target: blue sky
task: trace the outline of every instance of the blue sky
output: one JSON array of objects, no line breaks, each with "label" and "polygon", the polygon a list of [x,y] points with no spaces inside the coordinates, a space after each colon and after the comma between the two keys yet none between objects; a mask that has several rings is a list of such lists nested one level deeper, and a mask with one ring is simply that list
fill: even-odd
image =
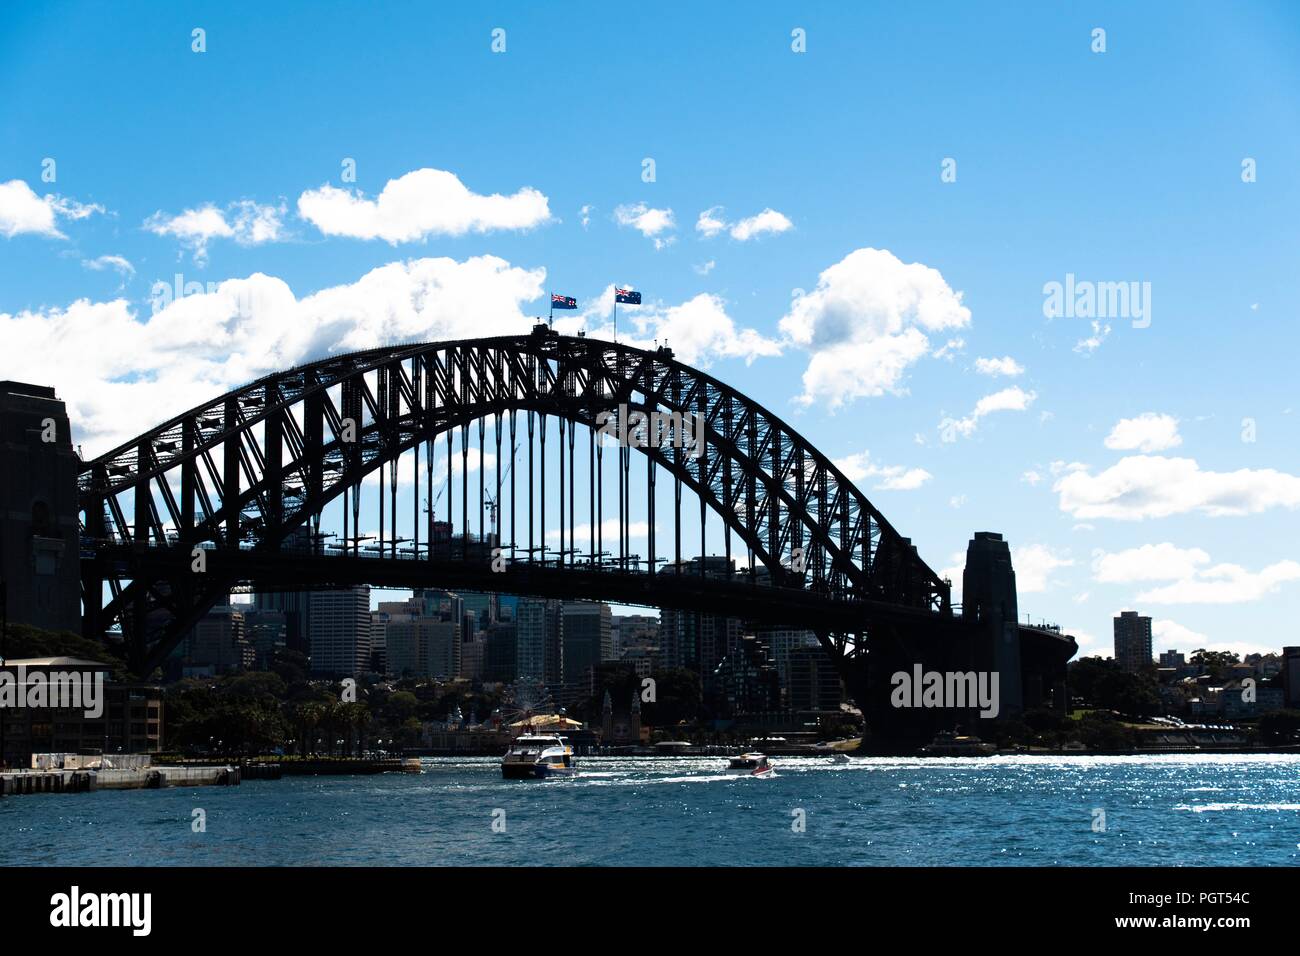
[{"label": "blue sky", "polygon": [[[1300,176],[1300,10],[1292,4],[746,4],[743,17],[721,6],[497,3],[467,12],[436,4],[127,5],[65,4],[5,8],[0,26],[0,377],[49,381],[71,405],[78,437],[93,454],[268,368],[397,334],[436,338],[461,326],[525,331],[550,290],[579,298],[578,321],[598,335],[608,320],[592,305],[613,281],[644,290],[639,339],[667,336],[679,354],[767,405],[838,461],[936,569],[953,569],[973,530],[1003,531],[1015,549],[1022,612],[1061,622],[1093,650],[1110,653],[1110,617],[1129,607],[1155,617],[1159,646],[1267,649],[1294,642],[1300,607],[1300,447],[1295,409]],[[1075,279],[1149,288],[1148,316],[1046,317],[1044,285]],[[153,286],[178,274],[222,291],[153,315]],[[409,308],[423,294],[471,304],[459,313]],[[229,318],[229,298],[241,290],[260,304],[242,321]],[[205,52],[193,52],[193,29],[204,29]]]}]

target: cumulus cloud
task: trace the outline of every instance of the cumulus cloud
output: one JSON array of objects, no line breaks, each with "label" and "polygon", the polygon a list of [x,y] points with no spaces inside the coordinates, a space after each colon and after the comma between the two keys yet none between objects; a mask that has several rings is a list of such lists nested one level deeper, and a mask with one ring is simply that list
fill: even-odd
[{"label": "cumulus cloud", "polygon": [[231,239],[242,245],[249,246],[278,241],[285,237],[283,218],[287,210],[284,204],[277,206],[259,204],[250,200],[240,200],[222,209],[210,203],[172,215],[159,211],[145,221],[144,228],[157,235],[174,237],[191,250],[196,262],[203,263],[207,260],[208,246],[214,239]]},{"label": "cumulus cloud", "polygon": [[1277,507],[1300,508],[1300,477],[1271,469],[1240,469],[1230,472],[1203,471],[1194,459],[1138,455],[1123,457],[1118,463],[1094,475],[1082,465],[1059,478],[1052,488],[1059,495],[1059,508],[1079,519],[1108,518],[1123,520],[1138,520],[1199,512],[1212,517],[1252,515]]},{"label": "cumulus cloud", "polygon": [[1104,583],[1126,583],[1136,581],[1187,579],[1195,575],[1200,567],[1210,561],[1208,553],[1198,548],[1180,548],[1168,542],[1147,545],[1110,553],[1100,550],[1094,553],[1093,568],[1095,580]]},{"label": "cumulus cloud", "polygon": [[367,199],[362,192],[337,188],[328,184],[302,193],[297,200],[298,214],[325,234],[362,239],[381,239],[394,245],[439,236],[456,236],[500,230],[521,230],[543,224],[551,219],[547,196],[527,185],[511,195],[474,193],[449,171],[422,167],[387,182],[376,199]]},{"label": "cumulus cloud", "polygon": [[1173,649],[1181,650],[1190,657],[1190,652],[1199,649],[1220,652],[1233,652],[1244,658],[1247,654],[1260,653],[1276,653],[1277,647],[1264,642],[1234,641],[1217,641],[1210,637],[1169,619],[1157,619],[1152,621],[1153,641],[1153,649],[1157,652]]},{"label": "cumulus cloud", "polygon": [[675,228],[674,214],[671,208],[661,209],[653,208],[642,202],[634,204],[624,204],[617,207],[614,212],[615,220],[619,226],[634,228],[644,236],[653,239],[656,248],[662,248],[672,242],[674,237],[663,237],[664,233],[669,232]]},{"label": "cumulus cloud", "polygon": [[1256,601],[1278,590],[1283,584],[1300,580],[1300,562],[1284,559],[1253,572],[1238,565],[1225,563],[1201,569],[1189,576],[1177,581],[1139,593],[1134,600],[1140,604],[1233,604]]},{"label": "cumulus cloud", "polygon": [[720,216],[723,207],[715,206],[700,213],[695,226],[696,231],[706,238],[714,236],[726,229],[727,223]]},{"label": "cumulus cloud", "polygon": [[[780,344],[753,329],[739,327],[726,310],[726,302],[719,296],[703,293],[676,305],[647,301],[642,306],[620,306],[618,340],[637,347],[648,348],[666,344],[672,348],[677,359],[687,364],[707,367],[713,360],[723,358],[742,358],[748,363],[760,357],[780,355]],[[613,284],[607,286],[580,315],[556,320],[555,329],[564,333],[575,333],[581,330],[603,338],[613,339],[615,335],[611,319],[614,289]]]},{"label": "cumulus cloud", "polygon": [[920,468],[908,468],[904,466],[877,464],[870,459],[870,453],[865,451],[834,460],[834,463],[851,482],[859,483],[869,478],[880,479],[872,486],[876,490],[913,490],[920,487],[934,476]]},{"label": "cumulus cloud", "polygon": [[981,420],[994,412],[1003,411],[1025,411],[1036,399],[1036,393],[1031,391],[1027,392],[1016,385],[980,398],[971,413],[960,420],[947,420],[941,424],[941,430],[950,430],[967,438],[976,430]]},{"label": "cumulus cloud", "polygon": [[1178,431],[1178,420],[1170,415],[1147,412],[1133,418],[1121,419],[1112,429],[1104,443],[1107,448],[1114,450],[1139,450],[1145,453],[1165,450],[1183,444]]},{"label": "cumulus cloud", "polygon": [[999,358],[976,358],[975,368],[978,373],[994,377],[1000,376],[1013,377],[1023,374],[1025,368],[1011,356],[1006,356]]},{"label": "cumulus cloud", "polygon": [[805,406],[820,403],[832,410],[861,398],[904,391],[903,380],[908,369],[931,351],[928,334],[962,327],[970,323],[970,311],[961,304],[961,295],[951,290],[938,271],[918,263],[905,264],[886,250],[866,248],[856,250],[822,272],[815,289],[796,298],[778,326],[789,341],[809,352],[809,361],[802,378],[803,390],[796,400]]},{"label": "cumulus cloud", "polygon": [[1059,568],[1073,566],[1075,562],[1065,554],[1058,554],[1049,547],[1041,544],[1033,544],[1026,546],[1012,548],[1012,564],[1015,572],[1017,589],[1020,593],[1033,593],[1044,592],[1056,583],[1052,578],[1053,572]]},{"label": "cumulus cloud", "polygon": [[21,179],[0,183],[0,233],[9,238],[22,234],[32,234],[53,238],[67,238],[58,228],[58,219],[82,220],[96,213],[104,214],[104,207],[96,204],[83,204],[71,199],[52,194],[40,197]]},{"label": "cumulus cloud", "polygon": [[398,342],[516,333],[529,327],[521,306],[542,296],[546,270],[519,268],[497,257],[482,256],[460,262],[449,258],[429,258],[393,263],[372,270],[351,283],[327,288],[299,299],[285,281],[259,273],[219,283],[212,292],[183,296],[150,315],[140,315],[127,299],[96,303],[82,298],[63,308],[0,315],[0,378],[19,378],[53,384],[68,405],[75,433],[90,455],[101,453],[147,429],[175,411],[197,405],[261,375],[330,354]]},{"label": "cumulus cloud", "polygon": [[744,242],[765,234],[777,234],[793,229],[793,224],[787,216],[771,208],[766,208],[754,215],[730,223],[722,218],[723,207],[715,206],[700,213],[695,228],[706,239],[726,230],[734,240]]},{"label": "cumulus cloud", "polygon": [[83,260],[82,265],[86,268],[95,271],[103,271],[111,268],[123,277],[134,275],[135,270],[131,262],[121,255],[102,255],[93,259]]}]

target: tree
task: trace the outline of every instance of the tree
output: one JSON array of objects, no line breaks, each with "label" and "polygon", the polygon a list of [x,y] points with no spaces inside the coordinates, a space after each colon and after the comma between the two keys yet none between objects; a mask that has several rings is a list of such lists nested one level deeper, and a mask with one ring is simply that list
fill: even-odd
[{"label": "tree", "polygon": [[1205,649],[1196,649],[1189,659],[1189,663],[1199,666],[1215,681],[1223,681],[1230,667],[1240,662],[1239,656],[1235,652],[1221,651],[1209,651]]}]

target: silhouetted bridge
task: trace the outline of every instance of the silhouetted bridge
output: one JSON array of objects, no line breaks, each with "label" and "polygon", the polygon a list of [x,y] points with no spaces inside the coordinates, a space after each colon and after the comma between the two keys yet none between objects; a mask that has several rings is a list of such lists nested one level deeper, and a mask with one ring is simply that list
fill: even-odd
[{"label": "silhouetted bridge", "polygon": [[[180,415],[81,467],[83,631],[97,639],[119,628],[133,669],[142,675],[159,666],[198,620],[235,588],[305,590],[363,584],[399,588],[431,587],[600,600],[713,613],[814,631],[836,661],[858,703],[887,722],[880,703],[889,672],[918,660],[935,669],[995,669],[1020,679],[1003,683],[1004,711],[1047,701],[1064,706],[1064,663],[1076,650],[1073,640],[1054,631],[1019,626],[1009,552],[997,535],[976,535],[969,552],[961,615],[951,605],[950,588],[839,469],[779,417],[718,380],[674,360],[669,348],[650,351],[592,338],[561,336],[540,325],[527,335],[387,347],[336,356],[265,377]],[[720,558],[691,561],[683,551]]]}]

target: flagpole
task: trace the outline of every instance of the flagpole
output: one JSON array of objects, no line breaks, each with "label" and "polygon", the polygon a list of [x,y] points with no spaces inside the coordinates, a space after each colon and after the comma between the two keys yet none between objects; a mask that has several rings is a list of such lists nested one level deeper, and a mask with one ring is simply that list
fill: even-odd
[{"label": "flagpole", "polygon": [[617,342],[617,285],[615,285],[614,290],[613,322],[613,337],[615,342]]}]

